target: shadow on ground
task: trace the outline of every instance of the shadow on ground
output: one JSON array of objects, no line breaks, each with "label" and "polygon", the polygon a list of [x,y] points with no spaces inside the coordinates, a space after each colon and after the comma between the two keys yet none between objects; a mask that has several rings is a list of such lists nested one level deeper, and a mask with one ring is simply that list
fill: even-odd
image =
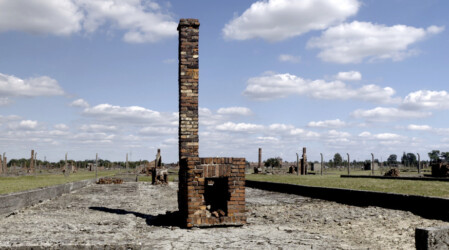
[{"label": "shadow on ground", "polygon": [[89,207],[89,209],[93,210],[121,215],[132,214],[135,216],[146,220],[147,225],[165,227],[182,227],[182,220],[180,216],[179,211],[172,212],[168,211],[164,214],[153,215],[130,211],[125,210],[121,209],[116,209],[104,207]]}]

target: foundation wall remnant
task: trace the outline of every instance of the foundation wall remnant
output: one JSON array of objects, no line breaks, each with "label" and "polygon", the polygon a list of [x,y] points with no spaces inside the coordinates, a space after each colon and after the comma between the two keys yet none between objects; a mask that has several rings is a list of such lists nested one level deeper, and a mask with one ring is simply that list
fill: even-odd
[{"label": "foundation wall remnant", "polygon": [[262,148],[259,148],[258,151],[258,166],[256,167],[254,167],[254,173],[256,174],[260,172],[263,172],[262,167]]},{"label": "foundation wall remnant", "polygon": [[308,166],[306,152],[306,147],[303,147],[303,152],[301,162],[301,175],[307,175],[307,168]]},{"label": "foundation wall remnant", "polygon": [[417,228],[415,230],[415,246],[417,250],[432,250],[445,249],[449,249],[449,226],[441,227]]},{"label": "foundation wall remnant", "polygon": [[198,55],[199,23],[198,19],[181,19],[178,26],[179,38],[179,73],[178,77],[179,85],[179,163],[180,167],[179,174],[178,206],[185,227],[223,225],[241,225],[246,223],[245,208],[245,158],[199,158],[198,117],[198,92],[199,72]]},{"label": "foundation wall remnant", "polygon": [[153,168],[151,168],[152,179],[152,183],[153,185],[162,184],[167,184],[168,182],[168,170],[162,166],[162,163],[160,149],[158,149],[155,161],[155,164]]},{"label": "foundation wall remnant", "polygon": [[34,150],[31,150],[31,154],[30,163],[29,173],[34,173],[34,156],[35,158]]}]

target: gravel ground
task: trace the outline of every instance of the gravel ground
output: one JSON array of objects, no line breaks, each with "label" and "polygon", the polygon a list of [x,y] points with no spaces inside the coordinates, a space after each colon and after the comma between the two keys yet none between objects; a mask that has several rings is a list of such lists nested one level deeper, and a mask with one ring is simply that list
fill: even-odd
[{"label": "gravel ground", "polygon": [[226,227],[182,229],[173,224],[170,214],[165,215],[167,211],[177,211],[177,202],[176,197],[177,183],[171,183],[167,186],[155,186],[141,182],[116,185],[92,185],[53,200],[47,201],[0,219],[0,248],[14,248],[95,249],[99,248],[114,249],[138,248],[149,249],[414,249],[414,231],[416,227],[442,226],[448,223],[442,221],[425,219],[408,212],[372,207],[361,207],[351,206],[293,195],[270,192],[247,188],[248,225],[240,227]]}]

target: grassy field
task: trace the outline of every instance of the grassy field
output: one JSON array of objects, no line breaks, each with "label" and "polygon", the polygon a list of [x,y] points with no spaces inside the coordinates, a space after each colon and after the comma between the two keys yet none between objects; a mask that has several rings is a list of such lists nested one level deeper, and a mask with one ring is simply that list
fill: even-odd
[{"label": "grassy field", "polygon": [[[84,171],[80,171],[66,177],[62,174],[42,174],[35,176],[29,176],[7,177],[0,177],[0,194],[4,194],[34,189],[50,186],[83,180],[95,178],[95,172]],[[98,172],[98,177],[109,176],[115,175],[119,170],[112,170],[110,171],[102,171]]]},{"label": "grassy field", "polygon": [[363,178],[342,178],[337,174],[315,175],[300,176],[292,175],[261,175],[247,174],[245,179],[249,180],[275,182],[312,186],[340,188],[361,190],[387,192],[394,193],[419,195],[449,198],[449,182],[427,181],[394,180],[369,179]]},{"label": "grassy field", "polygon": [[[138,181],[141,182],[141,181],[144,182],[152,182],[152,176],[144,176],[140,175],[138,178]],[[178,178],[178,174],[169,173],[168,177],[168,181],[171,182],[172,182],[176,179]]]},{"label": "grassy field", "polygon": [[[343,168],[339,170],[334,168],[330,168],[332,169],[325,169],[323,173],[325,175],[347,175],[347,168]],[[399,168],[400,172],[400,176],[419,176],[418,172],[416,168]],[[372,175],[372,173],[370,170],[350,169],[350,175]],[[374,175],[379,176],[383,176],[390,168],[385,167],[383,168],[379,168],[374,171]],[[421,174],[431,174],[431,169],[429,168],[424,168],[426,169],[421,169]],[[318,176],[320,173],[318,170],[316,173]]]}]

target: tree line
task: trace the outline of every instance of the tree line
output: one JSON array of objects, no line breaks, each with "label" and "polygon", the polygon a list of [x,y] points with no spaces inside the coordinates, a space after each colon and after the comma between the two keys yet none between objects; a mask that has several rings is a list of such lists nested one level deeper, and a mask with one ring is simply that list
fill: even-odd
[{"label": "tree line", "polygon": [[[38,160],[34,160],[35,167],[38,166],[42,166],[54,168],[62,168],[65,164],[65,160],[61,160],[57,162],[53,162]],[[22,159],[12,159],[8,161],[7,166],[10,167],[16,166],[19,167],[30,167],[30,159],[20,158]],[[117,161],[113,162],[106,160],[102,159],[98,159],[98,165],[106,167],[126,167],[126,162]],[[82,160],[84,161],[67,160],[67,164],[76,166],[80,168],[87,168],[89,164],[95,164],[96,160],[94,159],[92,160]],[[140,164],[147,164],[150,162],[147,160],[143,160],[139,161],[128,161],[129,168],[136,168]]]},{"label": "tree line", "polygon": [[[418,160],[416,154],[403,152],[403,153],[399,162],[397,154],[390,154],[386,161],[381,162],[377,159],[374,159],[374,162],[379,164],[381,163],[385,165],[392,166],[396,166],[400,164],[404,166],[418,166]],[[444,161],[449,163],[449,152],[440,152],[440,150],[433,150],[427,154],[430,160],[429,163],[440,162]],[[346,166],[347,164],[347,160],[344,160],[340,153],[335,153],[333,158],[328,161],[328,163],[331,167]],[[274,158],[269,158],[263,163],[267,167],[281,167],[281,157],[276,157]],[[361,165],[371,163],[371,160],[358,161],[354,160],[351,163],[351,165]],[[424,162],[428,161],[421,161]]]}]

